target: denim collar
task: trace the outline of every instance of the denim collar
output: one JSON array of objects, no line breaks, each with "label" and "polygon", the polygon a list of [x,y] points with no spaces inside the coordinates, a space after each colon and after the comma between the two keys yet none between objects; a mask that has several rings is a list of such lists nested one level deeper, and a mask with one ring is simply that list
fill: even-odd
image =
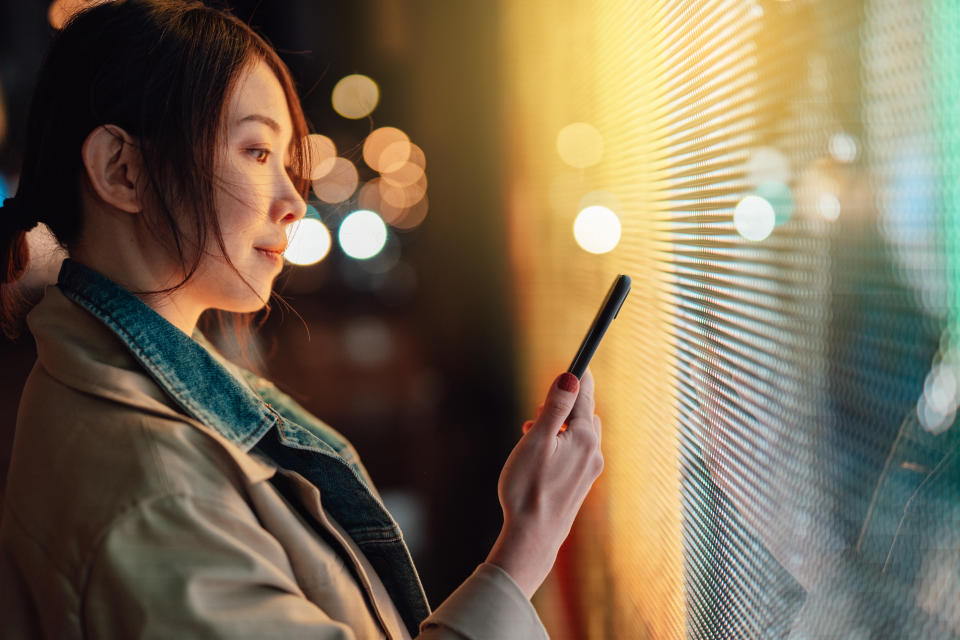
[{"label": "denim collar", "polygon": [[[174,399],[187,414],[210,426],[247,453],[273,426],[279,424],[279,418],[249,389],[240,382],[199,343],[169,322],[138,298],[93,269],[68,258],[63,261],[56,286],[69,298],[87,310],[114,331],[157,383]],[[202,334],[197,330],[194,335],[202,339]]]}]

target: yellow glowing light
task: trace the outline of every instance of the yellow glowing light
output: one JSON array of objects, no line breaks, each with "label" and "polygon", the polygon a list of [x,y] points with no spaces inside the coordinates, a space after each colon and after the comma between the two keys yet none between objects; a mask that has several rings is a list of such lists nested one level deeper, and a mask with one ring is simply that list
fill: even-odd
[{"label": "yellow glowing light", "polygon": [[601,160],[604,148],[603,139],[599,131],[592,125],[582,122],[578,122],[567,125],[558,133],[556,142],[557,150],[562,160],[567,164],[576,168],[585,168],[596,164]]},{"label": "yellow glowing light", "polygon": [[783,153],[773,147],[759,147],[752,152],[746,164],[747,180],[754,187],[764,183],[776,183],[789,184],[791,175],[791,169],[789,161]]},{"label": "yellow glowing light", "polygon": [[389,224],[398,229],[407,230],[411,229],[421,224],[425,218],[428,211],[429,203],[428,197],[426,195],[411,207],[401,210],[402,215]]},{"label": "yellow glowing light", "polygon": [[420,178],[411,184],[403,186],[395,184],[385,178],[380,183],[380,193],[382,200],[398,208],[407,208],[413,206],[423,198],[426,192],[427,186],[427,180],[425,175],[421,175]]},{"label": "yellow glowing light", "polygon": [[402,140],[393,143],[384,149],[380,157],[381,171],[387,173],[394,171],[404,164],[413,164],[425,170],[426,162],[425,155],[421,147],[406,140]]},{"label": "yellow glowing light", "polygon": [[844,132],[833,134],[829,142],[829,150],[832,157],[836,160],[843,163],[852,163],[856,158],[858,154],[858,146],[854,137]]},{"label": "yellow glowing light", "polygon": [[776,221],[776,214],[772,205],[766,200],[759,196],[752,195],[744,198],[737,205],[734,212],[734,225],[738,233],[746,239],[757,242],[766,239],[773,231]]},{"label": "yellow glowing light", "polygon": [[411,162],[406,162],[390,172],[384,172],[382,176],[384,180],[395,186],[402,187],[406,187],[418,182],[425,177],[423,168],[418,165]]},{"label": "yellow glowing light", "polygon": [[381,173],[394,171],[407,163],[410,157],[412,143],[407,140],[399,140],[390,144],[381,152],[377,162]]},{"label": "yellow glowing light", "polygon": [[[364,142],[363,149],[363,157],[368,166],[379,172],[386,169],[381,162],[381,158],[386,150],[399,142],[402,150],[403,144],[410,145],[409,137],[402,131],[393,127],[380,127],[369,134]],[[407,147],[406,155],[402,155],[401,163],[406,161],[409,156],[410,151]],[[388,159],[397,157],[396,152],[392,152]]]},{"label": "yellow glowing light", "polygon": [[307,158],[310,171],[310,180],[318,180],[329,174],[334,167],[337,154],[336,144],[328,137],[318,134],[310,134],[304,138],[304,152]]},{"label": "yellow glowing light", "polygon": [[823,218],[829,221],[833,221],[837,220],[841,211],[841,205],[837,196],[831,193],[822,193],[817,200],[817,209]]},{"label": "yellow glowing light", "polygon": [[313,218],[303,218],[287,227],[288,245],[284,255],[285,259],[294,264],[303,266],[316,263],[323,259],[328,253],[332,243],[330,232],[321,221]]},{"label": "yellow glowing light", "polygon": [[577,243],[586,251],[596,254],[602,254],[613,250],[619,242],[621,235],[621,224],[617,215],[609,208],[599,205],[592,205],[582,210],[575,219],[573,231]]},{"label": "yellow glowing light", "polygon": [[377,213],[367,210],[358,210],[350,214],[342,221],[338,233],[338,240],[341,247],[346,254],[356,259],[368,259],[378,254],[384,247],[387,237],[387,230],[383,221]]},{"label": "yellow glowing light", "polygon": [[312,182],[313,190],[319,199],[328,203],[337,203],[345,201],[353,194],[357,187],[359,180],[357,170],[350,160],[340,157],[336,157],[328,173],[321,178]]},{"label": "yellow glowing light", "polygon": [[383,178],[392,185],[398,187],[409,187],[424,178],[424,171],[426,163],[425,154],[418,145],[405,141],[399,141],[391,144],[381,153],[379,162]]},{"label": "yellow glowing light", "polygon": [[397,207],[383,200],[380,191],[382,182],[382,178],[376,178],[369,181],[362,186],[357,197],[357,204],[360,209],[365,209],[377,212],[386,223],[392,225],[406,214],[407,209],[402,207]]},{"label": "yellow glowing light", "polygon": [[347,119],[358,119],[368,116],[377,106],[379,98],[379,90],[377,84],[370,78],[361,74],[353,74],[342,78],[335,86],[332,93],[332,103],[336,112]]},{"label": "yellow glowing light", "polygon": [[618,197],[608,191],[598,190],[589,192],[582,197],[579,202],[578,210],[582,210],[588,207],[598,205],[603,206],[613,211],[622,210],[622,204]]}]

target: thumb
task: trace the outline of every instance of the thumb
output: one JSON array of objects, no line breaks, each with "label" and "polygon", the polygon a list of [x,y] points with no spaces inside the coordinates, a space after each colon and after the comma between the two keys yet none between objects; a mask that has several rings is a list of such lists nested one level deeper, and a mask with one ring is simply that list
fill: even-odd
[{"label": "thumb", "polygon": [[558,433],[570,414],[579,392],[579,380],[572,373],[566,372],[557,377],[549,389],[542,410],[534,422],[531,430],[544,432],[554,436]]}]

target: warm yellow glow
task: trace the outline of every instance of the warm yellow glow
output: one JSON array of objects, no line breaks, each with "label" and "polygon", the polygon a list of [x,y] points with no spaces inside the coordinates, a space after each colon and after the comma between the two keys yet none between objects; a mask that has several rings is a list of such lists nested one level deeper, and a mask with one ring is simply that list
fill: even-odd
[{"label": "warm yellow glow", "polygon": [[618,245],[621,235],[621,224],[619,219],[613,211],[606,207],[598,205],[594,205],[583,209],[576,218],[573,229],[574,236],[578,244],[585,250],[591,253],[600,254],[610,252]]},{"label": "warm yellow glow", "polygon": [[312,218],[303,218],[287,227],[288,245],[283,257],[291,263],[302,266],[316,263],[322,260],[328,253],[331,246],[331,235],[326,226],[319,220]]},{"label": "warm yellow glow", "polygon": [[424,171],[420,166],[411,162],[406,162],[392,171],[386,172],[382,174],[384,180],[397,187],[405,187],[414,184],[424,178]]},{"label": "warm yellow glow", "polygon": [[[634,289],[589,366],[597,382],[597,412],[603,421],[604,472],[585,501],[564,551],[566,573],[559,566],[534,600],[551,637],[567,640],[578,638],[687,638],[681,463],[674,367],[674,333],[666,308],[669,257],[665,255],[664,220],[670,219],[670,167],[677,162],[669,141],[691,133],[693,128],[669,128],[680,114],[671,101],[693,99],[694,90],[665,83],[681,72],[707,87],[697,48],[667,29],[693,21],[697,10],[682,13],[675,3],[652,0],[605,0],[587,3],[576,0],[501,0],[504,92],[500,97],[509,141],[505,190],[513,299],[516,311],[523,406],[531,417],[552,379],[567,366],[615,273],[631,275]],[[570,230],[580,210],[603,205],[623,223],[617,249],[599,255],[574,249]],[[578,129],[557,135],[573,122],[589,123],[593,130],[583,127],[586,153],[560,151]],[[726,92],[730,81],[715,88]]]},{"label": "warm yellow glow", "polygon": [[596,164],[602,159],[604,146],[601,134],[593,125],[583,122],[576,122],[563,127],[558,133],[556,142],[557,150],[562,160],[569,165],[578,168],[585,168]]},{"label": "warm yellow glow", "polygon": [[778,149],[771,147],[758,147],[751,153],[746,165],[748,183],[755,187],[764,183],[789,183],[791,176],[791,168],[788,158]]},{"label": "warm yellow glow", "polygon": [[843,132],[839,132],[830,137],[829,148],[831,156],[838,161],[844,163],[851,163],[857,158],[858,152],[858,146],[854,137],[847,133]]},{"label": "warm yellow glow", "polygon": [[411,207],[401,210],[402,215],[389,224],[397,229],[408,230],[415,228],[423,222],[427,214],[429,205],[429,198],[426,195]]},{"label": "warm yellow glow", "polygon": [[418,145],[405,141],[397,141],[386,147],[380,156],[379,163],[381,167],[380,171],[384,179],[393,185],[401,187],[406,187],[418,181],[423,176],[426,163],[425,155]]},{"label": "warm yellow glow", "polygon": [[337,156],[337,151],[335,143],[328,137],[320,134],[309,134],[304,140],[304,148],[310,170],[310,180],[318,180],[329,174],[335,164],[335,160]]},{"label": "warm yellow glow", "polygon": [[829,221],[834,221],[838,219],[841,211],[841,204],[837,196],[831,193],[822,193],[817,200],[817,209],[823,218]]},{"label": "warm yellow glow", "polygon": [[776,218],[774,207],[765,199],[759,196],[750,195],[744,198],[737,205],[734,212],[734,225],[738,233],[746,239],[757,242],[766,239],[772,232],[775,226]]},{"label": "warm yellow glow", "polygon": [[367,116],[376,108],[379,98],[379,90],[377,85],[370,77],[360,74],[353,74],[342,78],[335,86],[332,93],[332,102],[334,110],[343,117],[351,119],[359,119]]},{"label": "warm yellow glow", "polygon": [[338,233],[338,241],[345,254],[356,259],[368,259],[378,254],[384,247],[387,237],[387,229],[379,215],[373,211],[365,210],[359,210],[350,214],[342,221]]},{"label": "warm yellow glow", "polygon": [[417,181],[411,184],[404,186],[395,184],[385,178],[380,183],[380,194],[382,199],[395,207],[402,208],[406,208],[411,207],[421,200],[426,193],[427,185],[426,175],[421,175]]},{"label": "warm yellow glow", "polygon": [[347,200],[355,191],[359,182],[357,170],[351,161],[345,158],[338,157],[334,159],[333,164],[328,173],[318,180],[311,182],[314,192],[320,200],[329,203],[338,203]]},{"label": "warm yellow glow", "polygon": [[[383,165],[381,159],[388,147],[395,150],[385,159],[394,163],[399,162],[405,162],[409,156],[409,147],[402,146],[410,144],[409,137],[402,131],[393,127],[380,127],[369,134],[364,142],[363,149],[363,157],[368,166],[379,172],[387,169]],[[401,150],[406,149],[405,153],[397,154],[397,149]],[[400,147],[395,147],[398,143]]]},{"label": "warm yellow glow", "polygon": [[381,188],[382,178],[375,178],[365,183],[361,188],[357,197],[357,204],[359,208],[377,212],[381,217],[385,223],[392,225],[406,214],[406,209],[402,207],[397,207],[383,200],[380,192]]}]

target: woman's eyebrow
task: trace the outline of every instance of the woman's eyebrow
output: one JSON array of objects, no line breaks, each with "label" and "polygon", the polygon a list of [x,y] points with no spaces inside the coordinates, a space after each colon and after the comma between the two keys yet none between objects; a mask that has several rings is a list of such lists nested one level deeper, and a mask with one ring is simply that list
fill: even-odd
[{"label": "woman's eyebrow", "polygon": [[280,125],[272,118],[268,116],[259,114],[251,114],[241,118],[236,121],[236,124],[240,124],[249,121],[257,121],[267,125],[278,134],[280,133]]},{"label": "woman's eyebrow", "polygon": [[[252,114],[239,118],[236,122],[237,125],[250,121],[261,122],[269,127],[278,135],[280,135],[281,127],[277,121],[270,117],[262,114]],[[291,134],[288,146],[292,145],[293,137]]]}]

